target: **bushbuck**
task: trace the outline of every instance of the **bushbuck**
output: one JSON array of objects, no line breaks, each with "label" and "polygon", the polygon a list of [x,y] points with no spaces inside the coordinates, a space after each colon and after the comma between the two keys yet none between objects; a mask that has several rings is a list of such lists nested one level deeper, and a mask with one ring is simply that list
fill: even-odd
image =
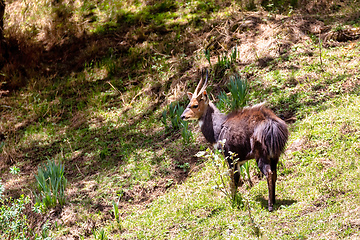
[{"label": "bushbuck", "polygon": [[[251,159],[256,159],[257,164],[262,173],[266,176],[267,180],[269,194],[268,203],[268,210],[273,212],[273,206],[275,202],[275,186],[277,178],[277,165],[279,157],[284,150],[288,137],[288,131],[286,123],[278,117],[269,109],[264,106],[264,104],[260,104],[250,107],[239,109],[227,115],[220,112],[210,100],[206,92],[206,88],[208,77],[208,73],[206,70],[206,79],[204,84],[202,77],[194,93],[187,92],[190,102],[180,117],[183,120],[198,120],[199,125],[205,138],[218,149],[222,148],[230,168],[236,167],[237,171],[234,172],[233,179],[236,189],[240,182],[240,176],[239,169],[242,164]],[[225,142],[220,146],[219,141]],[[237,159],[235,166],[233,159]]]}]

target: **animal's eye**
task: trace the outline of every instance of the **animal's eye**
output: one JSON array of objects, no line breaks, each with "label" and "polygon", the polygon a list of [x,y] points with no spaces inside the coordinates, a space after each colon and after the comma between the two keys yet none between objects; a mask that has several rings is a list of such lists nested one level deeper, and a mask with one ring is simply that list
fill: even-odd
[{"label": "animal's eye", "polygon": [[198,105],[194,105],[191,107],[195,108],[198,108]]}]

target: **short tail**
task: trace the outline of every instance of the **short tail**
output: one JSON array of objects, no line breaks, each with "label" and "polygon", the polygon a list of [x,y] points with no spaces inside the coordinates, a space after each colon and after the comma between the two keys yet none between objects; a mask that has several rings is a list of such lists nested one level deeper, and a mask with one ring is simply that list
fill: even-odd
[{"label": "short tail", "polygon": [[271,158],[278,157],[283,153],[289,134],[286,123],[280,119],[267,119],[262,122],[259,126],[255,128],[253,136],[254,140],[259,142],[267,151],[268,154]]}]

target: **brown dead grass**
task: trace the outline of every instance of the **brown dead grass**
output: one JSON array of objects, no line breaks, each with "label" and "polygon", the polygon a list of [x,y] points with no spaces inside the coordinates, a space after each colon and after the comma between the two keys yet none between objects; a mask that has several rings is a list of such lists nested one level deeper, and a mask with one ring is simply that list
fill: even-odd
[{"label": "brown dead grass", "polygon": [[241,64],[249,64],[258,61],[270,60],[278,57],[285,53],[292,45],[300,42],[305,43],[312,40],[308,34],[317,34],[329,30],[329,27],[325,27],[324,23],[314,18],[300,15],[289,17],[278,15],[270,17],[262,13],[252,13],[239,17],[235,17],[219,26],[215,27],[210,33],[206,34],[206,39],[217,39],[210,42],[206,45],[207,48],[221,52],[226,52],[237,45],[238,47]]},{"label": "brown dead grass", "polygon": [[[52,15],[53,19],[40,19],[35,25],[41,30],[34,41],[33,36],[25,36],[17,25],[9,23],[22,18],[25,22],[24,16],[17,16],[22,12],[14,9],[23,9],[25,4],[16,1],[8,5],[8,24],[9,40],[8,45],[11,53],[8,62],[3,68],[5,75],[0,77],[8,84],[3,87],[10,90],[20,87],[27,83],[27,78],[37,73],[51,79],[68,73],[81,71],[86,63],[99,59],[107,54],[107,50],[111,47],[120,56],[126,53],[130,47],[138,47],[144,44],[144,49],[141,54],[144,59],[149,59],[155,54],[168,54],[167,43],[173,41],[175,34],[164,27],[160,28],[151,24],[131,26],[125,25],[115,33],[106,35],[88,34],[73,18],[66,18],[67,14],[61,14],[61,10],[69,13],[70,9],[60,10]],[[181,38],[170,54],[174,56],[181,53],[189,55],[200,49],[210,49],[218,54],[227,52],[236,45],[239,45],[240,63],[244,65],[256,61],[261,66],[266,66],[269,61],[282,55],[294,44],[311,40],[308,34],[321,34],[328,40],[341,40],[344,35],[348,36],[350,32],[331,32],[331,27],[311,16],[297,15],[289,17],[281,15],[269,15],[265,12],[253,13],[237,13],[228,20],[219,19],[209,23],[204,22],[202,31],[193,32],[190,28],[185,30]],[[178,66],[180,73],[174,75],[173,80],[181,78],[181,83],[191,79],[199,66],[194,69],[188,62]],[[123,66],[129,66],[138,60],[138,55],[134,54],[121,60]],[[129,75],[129,70],[124,69],[119,73],[119,77]],[[146,49],[149,42],[160,42],[157,46]],[[358,37],[357,31],[351,30],[353,39]],[[17,76],[14,80],[13,72],[17,72]],[[313,1],[305,1],[307,6]],[[217,59],[215,55],[212,60],[214,63]],[[322,1],[319,6],[326,4]],[[62,27],[57,27],[60,22]]]}]

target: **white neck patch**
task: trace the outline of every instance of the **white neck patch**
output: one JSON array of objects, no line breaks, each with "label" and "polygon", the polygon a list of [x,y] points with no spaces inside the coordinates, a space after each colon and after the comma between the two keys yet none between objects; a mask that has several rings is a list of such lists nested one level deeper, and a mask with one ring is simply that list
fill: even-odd
[{"label": "white neck patch", "polygon": [[203,120],[199,120],[198,123],[200,127],[201,128],[203,124]]}]

